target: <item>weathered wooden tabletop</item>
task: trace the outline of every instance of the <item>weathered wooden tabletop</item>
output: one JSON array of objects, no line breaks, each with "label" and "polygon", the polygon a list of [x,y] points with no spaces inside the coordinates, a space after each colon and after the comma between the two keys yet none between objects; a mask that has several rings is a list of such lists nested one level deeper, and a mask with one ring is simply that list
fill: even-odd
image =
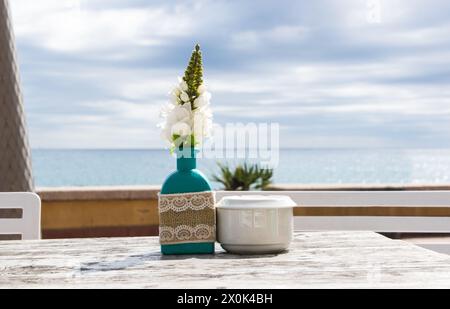
[{"label": "weathered wooden tabletop", "polygon": [[402,241],[389,239],[372,232],[313,232],[309,233],[297,233],[289,251],[283,254],[262,256],[239,256],[227,254],[217,247],[219,252],[215,255],[199,256],[160,256],[158,239],[154,237],[138,238],[119,238],[0,242],[0,288],[152,288],[356,288],[372,287],[377,288],[450,288],[450,256],[440,254],[420,248]]}]

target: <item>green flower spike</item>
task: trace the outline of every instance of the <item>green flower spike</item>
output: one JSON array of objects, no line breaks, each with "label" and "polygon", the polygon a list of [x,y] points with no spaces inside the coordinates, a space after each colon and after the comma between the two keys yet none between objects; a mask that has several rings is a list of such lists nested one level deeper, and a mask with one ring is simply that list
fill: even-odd
[{"label": "green flower spike", "polygon": [[187,93],[192,104],[192,108],[194,111],[196,107],[193,104],[194,100],[199,96],[198,88],[203,82],[203,70],[202,55],[199,44],[197,44],[194,49],[191,56],[189,63],[184,75],[183,80],[187,83],[188,87]]}]

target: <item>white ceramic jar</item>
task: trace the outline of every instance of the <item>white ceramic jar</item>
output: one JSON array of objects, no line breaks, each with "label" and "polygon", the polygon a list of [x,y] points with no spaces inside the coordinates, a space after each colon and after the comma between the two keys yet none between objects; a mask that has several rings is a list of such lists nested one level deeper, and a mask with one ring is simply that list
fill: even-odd
[{"label": "white ceramic jar", "polygon": [[275,253],[283,251],[288,248],[293,236],[293,208],[296,204],[287,196],[275,195],[249,195],[245,196],[230,196],[222,198],[217,205],[217,237],[218,241],[225,250],[231,253],[244,254],[260,254]]}]

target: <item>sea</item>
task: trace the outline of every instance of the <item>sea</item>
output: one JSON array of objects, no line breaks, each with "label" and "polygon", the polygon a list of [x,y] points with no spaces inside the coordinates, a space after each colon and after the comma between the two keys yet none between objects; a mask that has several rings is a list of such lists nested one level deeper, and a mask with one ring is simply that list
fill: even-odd
[{"label": "sea", "polygon": [[[450,183],[450,149],[281,149],[278,153],[278,162],[273,167],[274,174],[273,183],[278,184],[389,184]],[[166,150],[142,150],[132,149],[122,150],[40,149],[32,149],[32,159],[36,187],[92,186],[147,185],[160,185],[175,168],[177,160]],[[226,163],[231,166],[243,163],[245,159],[229,159],[203,158],[198,160],[198,167],[208,178],[219,172],[218,163]],[[213,183],[214,188],[219,189],[221,184]]]}]

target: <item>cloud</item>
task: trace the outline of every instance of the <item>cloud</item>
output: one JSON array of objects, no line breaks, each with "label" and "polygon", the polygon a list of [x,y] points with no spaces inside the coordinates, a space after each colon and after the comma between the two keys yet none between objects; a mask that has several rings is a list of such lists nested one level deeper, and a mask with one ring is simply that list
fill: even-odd
[{"label": "cloud", "polygon": [[12,6],[32,142],[33,147],[163,147],[157,128],[159,106],[167,100],[167,94],[178,75],[182,75],[193,44],[200,41],[204,52],[205,75],[211,91],[215,121],[220,124],[237,121],[278,122],[282,128],[282,146],[289,147],[369,147],[433,147],[450,146],[450,37],[450,2],[442,0],[423,1],[413,0],[379,1],[380,22],[369,21],[370,6],[367,1],[354,0],[300,1],[246,1],[180,1],[104,0],[77,1],[43,0],[37,1],[13,0]]},{"label": "cloud", "polygon": [[169,8],[161,7],[132,8],[124,8],[116,9],[105,6],[99,9],[92,9],[86,1],[85,5],[81,5],[81,1],[42,0],[38,1],[15,0],[13,6],[16,34],[19,40],[25,40],[32,45],[59,52],[75,53],[96,51],[116,55],[115,49],[124,49],[133,46],[156,46],[163,45],[173,39],[181,37],[192,31],[194,23],[193,16],[186,14],[181,5]]},{"label": "cloud", "polygon": [[[43,148],[55,148],[55,146],[65,148],[111,148],[111,144],[116,148],[142,148],[143,140],[148,147],[158,148],[160,144],[159,137],[159,129],[155,126],[159,119],[159,106],[156,104],[150,105],[118,100],[112,100],[110,101],[100,101],[84,102],[79,105],[78,114],[71,114],[53,113],[44,117],[40,120],[41,124],[31,130],[31,135],[33,142]],[[50,128],[59,128],[56,130],[48,128]],[[118,143],[119,139],[123,143]]]},{"label": "cloud", "polygon": [[256,49],[263,48],[268,42],[272,43],[281,44],[288,44],[294,41],[298,41],[302,40],[307,36],[308,32],[308,28],[303,26],[293,25],[295,26],[287,25],[282,25],[266,30],[258,31],[252,30],[239,32],[233,35],[231,39],[232,41],[232,45],[235,49],[242,50],[247,50],[252,51]]}]

